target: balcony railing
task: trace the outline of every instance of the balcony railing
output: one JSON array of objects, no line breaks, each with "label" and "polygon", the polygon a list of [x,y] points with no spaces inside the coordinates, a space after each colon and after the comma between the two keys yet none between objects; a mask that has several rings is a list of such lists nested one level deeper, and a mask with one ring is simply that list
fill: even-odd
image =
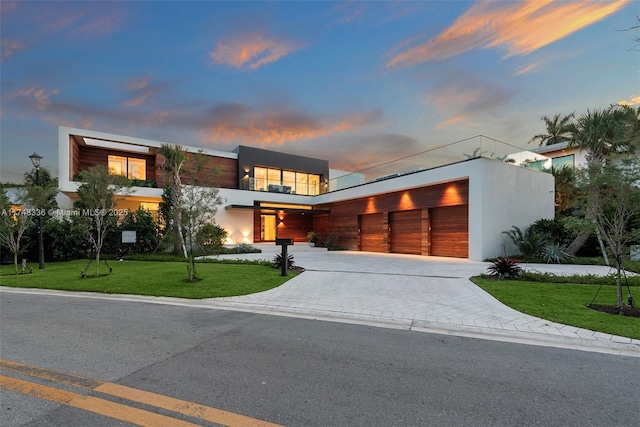
[{"label": "balcony railing", "polygon": [[296,182],[291,181],[271,182],[264,179],[258,179],[251,177],[246,177],[240,181],[240,189],[245,190],[287,194],[308,195],[313,196],[325,193],[327,186],[320,183]]}]

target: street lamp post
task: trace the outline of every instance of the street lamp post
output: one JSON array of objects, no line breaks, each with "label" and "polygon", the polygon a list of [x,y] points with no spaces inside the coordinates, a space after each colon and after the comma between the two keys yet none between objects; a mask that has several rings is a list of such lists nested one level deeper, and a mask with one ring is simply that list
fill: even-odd
[{"label": "street lamp post", "polygon": [[[45,269],[44,258],[43,236],[42,233],[42,216],[38,214],[38,228],[37,232],[38,236],[38,251],[39,265],[39,269]],[[39,172],[41,161],[43,157],[34,152],[33,154],[29,156],[32,163],[36,170],[36,186],[40,186]]]}]

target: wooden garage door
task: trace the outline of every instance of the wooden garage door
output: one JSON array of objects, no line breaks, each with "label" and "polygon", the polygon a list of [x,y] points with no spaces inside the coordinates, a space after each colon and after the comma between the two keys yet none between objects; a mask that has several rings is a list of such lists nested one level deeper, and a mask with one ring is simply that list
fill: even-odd
[{"label": "wooden garage door", "polygon": [[391,231],[391,239],[390,244],[391,252],[396,253],[411,254],[422,255],[422,226],[421,222],[422,210],[410,210],[408,211],[391,212],[389,215],[389,220]]},{"label": "wooden garage door", "polygon": [[384,242],[383,235],[383,217],[382,213],[371,214],[359,215],[359,248],[361,251],[380,252],[384,252],[383,243]]},{"label": "wooden garage door", "polygon": [[434,208],[430,209],[431,241],[431,255],[453,257],[468,258],[468,205],[459,205],[461,206],[443,207]]}]

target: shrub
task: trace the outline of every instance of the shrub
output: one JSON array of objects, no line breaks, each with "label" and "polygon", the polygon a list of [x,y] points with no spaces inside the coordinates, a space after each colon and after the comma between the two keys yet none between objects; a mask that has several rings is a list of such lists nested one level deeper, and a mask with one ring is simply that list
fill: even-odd
[{"label": "shrub", "polygon": [[[275,268],[282,268],[283,258],[281,253],[277,253],[273,259],[272,263],[272,267]],[[294,258],[292,254],[288,254],[286,260],[288,269],[295,267],[295,265]]]},{"label": "shrub", "polygon": [[565,226],[564,221],[557,219],[539,219],[529,227],[528,231],[539,236],[544,241],[550,243],[557,243],[560,245],[565,245],[569,243],[573,240],[575,233],[570,232]]},{"label": "shrub", "polygon": [[566,248],[558,243],[554,242],[553,243],[549,243],[543,246],[538,255],[548,263],[552,263],[561,264],[567,262],[573,257],[566,252]]},{"label": "shrub", "polygon": [[307,241],[315,245],[317,245],[318,244],[320,240],[320,234],[314,231],[310,231],[307,235]]},{"label": "shrub", "polygon": [[207,223],[200,227],[196,234],[196,241],[198,245],[204,248],[214,248],[221,247],[227,239],[228,234],[226,230],[219,226],[215,224],[211,223]]},{"label": "shrub", "polygon": [[541,236],[538,234],[530,227],[524,232],[517,226],[512,226],[512,230],[504,231],[503,233],[508,235],[516,247],[520,254],[526,257],[532,257],[537,255],[540,251],[545,243]]},{"label": "shrub", "polygon": [[501,279],[506,279],[517,278],[522,272],[522,268],[518,265],[517,261],[511,258],[503,257],[499,257],[497,260],[493,261],[487,270],[491,276],[497,276]]},{"label": "shrub", "polygon": [[227,253],[235,253],[239,254],[248,253],[259,253],[262,251],[261,250],[254,247],[251,244],[247,243],[239,243],[232,249]]}]

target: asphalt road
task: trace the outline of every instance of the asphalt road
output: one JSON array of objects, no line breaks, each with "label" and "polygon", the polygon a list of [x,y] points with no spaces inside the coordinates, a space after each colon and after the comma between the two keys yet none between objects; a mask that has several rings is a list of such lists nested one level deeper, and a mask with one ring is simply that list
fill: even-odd
[{"label": "asphalt road", "polygon": [[[3,293],[0,299],[0,360],[28,367],[22,372],[4,369],[1,393],[0,426],[114,426],[131,424],[95,410],[106,400],[119,405],[115,412],[129,408],[174,420],[166,425],[177,425],[179,419],[202,425],[217,425],[194,416],[181,415],[164,405],[165,396],[202,405],[200,412],[220,410],[272,423],[291,426],[482,426],[487,425],[640,426],[640,364],[636,358],[354,325],[185,307],[89,299]],[[158,407],[137,397],[125,397],[105,394],[105,387],[152,392]],[[74,392],[79,396],[63,404],[45,400],[48,396]],[[21,381],[32,384],[19,392],[6,390],[10,383]],[[62,373],[91,379],[73,385]],[[40,368],[58,371],[38,378],[30,374]],[[34,398],[33,389],[46,385],[51,388]]]}]

